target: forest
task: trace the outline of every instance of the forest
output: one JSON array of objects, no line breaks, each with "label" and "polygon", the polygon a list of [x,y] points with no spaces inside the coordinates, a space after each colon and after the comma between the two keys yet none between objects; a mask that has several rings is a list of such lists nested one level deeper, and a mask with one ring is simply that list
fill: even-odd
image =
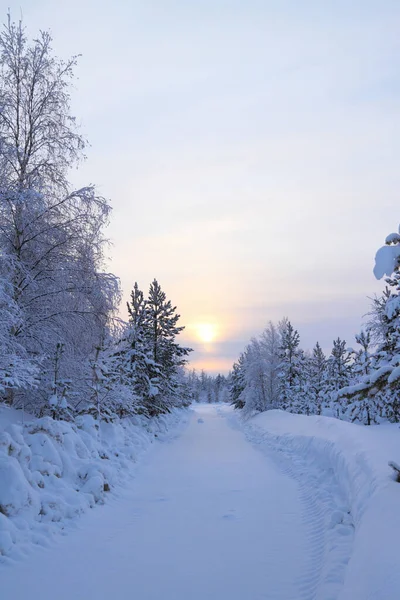
[{"label": "forest", "polygon": [[0,102],[0,297],[2,318],[0,325],[0,392],[3,403],[37,415],[70,420],[77,414],[90,413],[101,419],[110,419],[134,414],[157,415],[177,406],[188,405],[189,395],[183,369],[190,349],[179,346],[175,338],[183,328],[178,324],[179,315],[155,278],[150,285],[147,298],[135,282],[127,307],[129,318],[125,323],[118,315],[121,293],[119,278],[105,270],[105,250],[108,245],[103,233],[112,211],[109,202],[98,194],[93,184],[75,190],[68,180],[68,173],[83,160],[86,143],[70,110],[70,91],[78,56],[64,62],[53,56],[50,33],[42,32],[37,39],[28,42],[22,22],[14,23],[9,14],[8,22],[0,36]]},{"label": "forest", "polygon": [[386,287],[381,296],[374,298],[365,328],[356,336],[354,349],[339,337],[333,341],[332,351],[327,357],[317,341],[312,351],[301,349],[299,333],[287,317],[276,323],[270,322],[260,335],[252,339],[239,357],[228,377],[191,373],[185,367],[191,349],[180,346],[176,338],[182,330],[178,313],[156,279],[151,282],[147,298],[135,282],[128,305],[128,323],[117,316],[122,295],[118,277],[104,269],[107,243],[103,232],[110,218],[111,206],[92,185],[74,190],[67,175],[84,157],[86,143],[70,110],[70,88],[78,57],[63,61],[53,57],[50,34],[44,32],[30,43],[21,22],[13,23],[10,17],[0,37],[1,60],[0,167],[0,296],[2,315],[0,335],[0,391],[3,402],[42,416],[46,414],[67,420],[84,411],[105,419],[135,414],[156,415],[201,398],[209,402],[229,401],[249,414],[275,408],[297,413],[327,415],[368,424],[385,420],[400,421],[400,234],[389,234],[378,258],[376,276],[386,275]]},{"label": "forest", "polygon": [[356,345],[354,349],[339,337],[334,340],[331,353],[327,357],[317,341],[312,351],[304,351],[300,346],[300,337],[298,332],[286,317],[277,324],[270,323],[258,337],[253,338],[233,366],[230,391],[231,401],[235,406],[250,414],[276,408],[299,414],[329,416],[369,425],[385,421],[400,422],[400,228],[398,233],[389,234],[376,256],[375,274],[379,279],[385,276],[386,286],[381,296],[373,298],[370,312],[363,330],[355,336]]}]

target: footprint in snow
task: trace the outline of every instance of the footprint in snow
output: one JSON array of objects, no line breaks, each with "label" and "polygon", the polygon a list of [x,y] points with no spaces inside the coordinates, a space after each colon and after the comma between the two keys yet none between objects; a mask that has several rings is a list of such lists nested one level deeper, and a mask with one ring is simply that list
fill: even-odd
[{"label": "footprint in snow", "polygon": [[198,418],[197,422],[200,423],[204,423],[204,420],[202,418]]}]

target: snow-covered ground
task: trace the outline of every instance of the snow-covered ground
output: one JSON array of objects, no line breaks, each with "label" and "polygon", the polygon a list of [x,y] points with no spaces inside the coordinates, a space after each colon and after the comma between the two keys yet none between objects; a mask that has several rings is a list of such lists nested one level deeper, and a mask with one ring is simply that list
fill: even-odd
[{"label": "snow-covered ground", "polygon": [[88,415],[78,418],[75,424],[53,420],[48,417],[35,419],[3,405],[0,409],[0,564],[25,555],[36,545],[47,546],[53,537],[65,532],[75,525],[76,518],[114,494],[122,483],[134,473],[133,466],[154,440],[168,436],[168,429],[174,430],[187,419],[187,411],[177,410],[169,415],[150,421],[142,417],[122,420],[116,423],[98,423]]},{"label": "snow-covered ground", "polygon": [[394,600],[399,597],[400,577],[398,542],[400,538],[400,484],[393,481],[387,460],[400,461],[400,432],[397,426],[361,427],[322,417],[308,417],[273,411],[259,415],[245,422],[228,406],[197,405],[191,412],[190,424],[173,437],[166,436],[163,443],[153,445],[135,468],[133,478],[127,478],[108,502],[76,520],[76,530],[52,540],[50,548],[40,548],[22,560],[9,560],[0,569],[0,596],[2,600],[81,600],[114,598],[118,600],[205,600]]},{"label": "snow-covered ground", "polygon": [[259,446],[269,457],[273,456],[279,468],[298,481],[304,506],[315,526],[319,547],[318,557],[321,570],[317,598],[339,598],[343,600],[394,600],[400,598],[400,484],[394,481],[394,471],[388,466],[388,462],[400,463],[400,425],[384,425],[369,427],[349,423],[326,417],[294,415],[280,411],[268,411],[250,419],[244,426],[248,439]]}]

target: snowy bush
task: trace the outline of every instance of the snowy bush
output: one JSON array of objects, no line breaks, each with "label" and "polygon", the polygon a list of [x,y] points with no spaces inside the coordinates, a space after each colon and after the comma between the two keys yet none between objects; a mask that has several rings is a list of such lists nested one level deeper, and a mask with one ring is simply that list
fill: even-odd
[{"label": "snowy bush", "polygon": [[112,423],[99,422],[89,415],[82,415],[74,422],[56,421],[49,417],[30,419],[25,425],[21,425],[21,412],[0,406],[0,555],[13,556],[20,548],[27,547],[38,536],[45,541],[47,537],[66,527],[67,521],[76,517],[97,504],[103,502],[107,494],[129,474],[132,465],[157,436],[164,434],[170,426],[176,425],[182,418],[184,413],[175,410],[167,416],[149,420],[140,416],[116,421]]}]

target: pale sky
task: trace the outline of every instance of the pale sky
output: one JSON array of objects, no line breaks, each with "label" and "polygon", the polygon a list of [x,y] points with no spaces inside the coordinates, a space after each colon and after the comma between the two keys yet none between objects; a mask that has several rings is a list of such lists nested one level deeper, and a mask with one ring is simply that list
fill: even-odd
[{"label": "pale sky", "polygon": [[[350,346],[370,303],[368,298],[385,287],[373,277],[374,254],[389,232],[396,230],[400,219],[400,4],[398,0],[274,0],[101,1],[1,0],[3,22],[9,5],[16,20],[22,14],[30,36],[40,28],[53,31],[55,52],[62,58],[81,53],[72,107],[90,144],[87,161],[72,179],[78,184],[95,183],[114,208],[108,235],[112,241],[110,269],[120,277],[126,298],[136,280],[145,292],[155,276],[181,315],[181,324],[188,326],[180,341],[195,348],[191,363],[198,368],[226,372],[252,335],[259,334],[269,321],[288,316],[300,333],[303,348],[312,348],[317,339],[328,352],[335,337],[345,338]],[[204,344],[199,340],[198,324],[215,326],[215,342]]]}]

